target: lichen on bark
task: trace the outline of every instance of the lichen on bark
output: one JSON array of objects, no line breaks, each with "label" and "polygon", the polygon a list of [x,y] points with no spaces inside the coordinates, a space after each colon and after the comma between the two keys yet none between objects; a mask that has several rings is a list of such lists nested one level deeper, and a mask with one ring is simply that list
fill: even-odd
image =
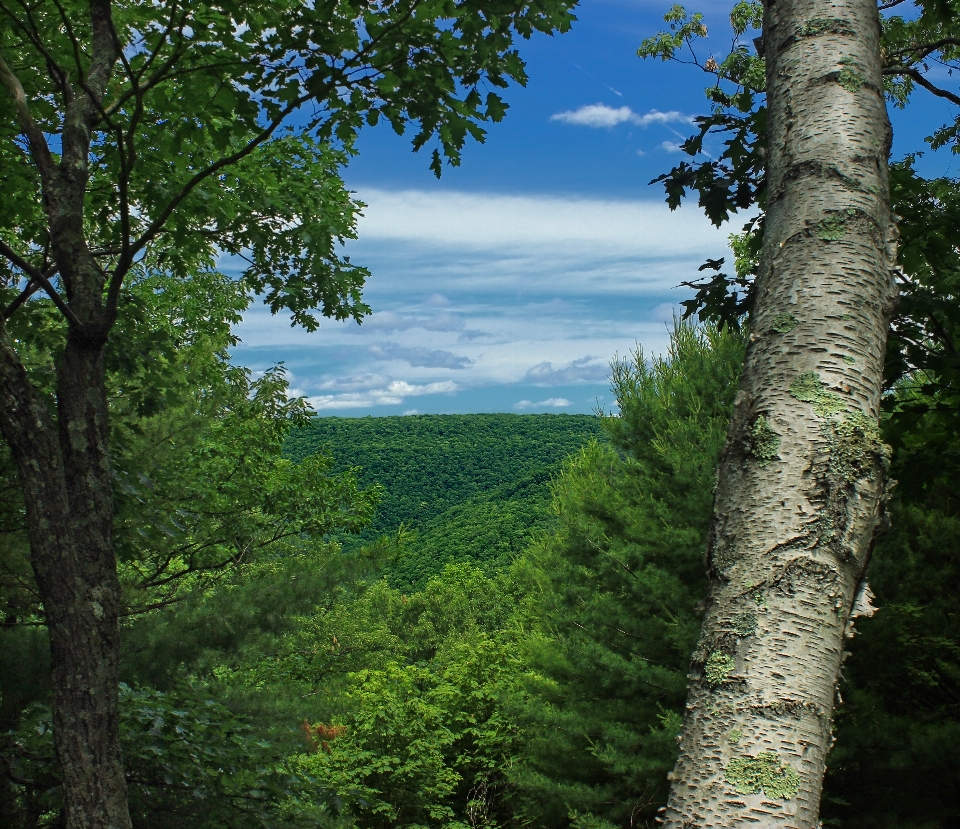
[{"label": "lichen on bark", "polygon": [[798,794],[801,776],[790,765],[781,763],[776,752],[762,752],[753,757],[738,757],[731,760],[726,769],[725,778],[739,794],[763,794],[770,798],[789,800]]},{"label": "lichen on bark", "polygon": [[882,441],[878,421],[860,413],[848,413],[844,417],[831,419],[828,423],[823,424],[822,429],[829,448],[830,462],[830,471],[846,483],[851,484],[859,480],[873,480],[882,472],[888,470],[892,449]]},{"label": "lichen on bark", "polygon": [[848,57],[844,57],[839,62],[843,67],[838,73],[837,78],[837,82],[848,91],[854,93],[859,92],[865,82],[863,75],[855,68],[855,61]]},{"label": "lichen on bark", "polygon": [[781,443],[781,437],[771,427],[769,421],[764,415],[759,415],[748,432],[746,442],[748,452],[757,460],[758,466],[765,466],[778,457],[778,453]]},{"label": "lichen on bark", "polygon": [[704,675],[708,683],[712,686],[718,686],[723,684],[728,678],[730,674],[735,668],[735,661],[732,656],[721,651],[713,651],[707,660],[704,670]]},{"label": "lichen on bark", "polygon": [[733,628],[736,634],[741,637],[751,636],[756,632],[758,624],[758,619],[756,613],[745,612],[734,617],[733,622]]},{"label": "lichen on bark", "polygon": [[842,398],[835,392],[828,390],[827,385],[819,377],[816,372],[805,372],[797,377],[790,386],[790,394],[801,402],[811,403],[816,414],[821,417],[829,417],[843,412],[846,406]]},{"label": "lichen on bark", "polygon": [[776,333],[785,334],[790,332],[799,324],[799,320],[792,314],[788,312],[781,312],[774,317],[772,321],[772,328]]}]

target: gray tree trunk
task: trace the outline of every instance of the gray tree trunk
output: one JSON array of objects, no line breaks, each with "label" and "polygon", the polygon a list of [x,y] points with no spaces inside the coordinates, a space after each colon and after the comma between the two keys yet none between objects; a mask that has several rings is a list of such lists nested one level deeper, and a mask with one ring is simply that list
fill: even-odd
[{"label": "gray tree trunk", "polygon": [[893,274],[895,245],[888,198],[887,163],[891,134],[881,86],[878,13],[873,0],[777,0],[766,4],[764,23],[768,99],[767,214],[751,340],[720,467],[708,550],[711,596],[690,673],[687,706],[664,824],[671,829],[742,826],[816,828],[822,780],[831,743],[831,722],[845,639],[865,591],[864,572],[883,519],[888,455],[879,437],[878,416],[886,335],[896,295]]},{"label": "gray tree trunk", "polygon": [[53,698],[54,744],[63,785],[65,829],[127,829],[131,826],[120,747],[118,701],[120,588],[112,542],[113,506],[109,448],[109,415],[102,353],[116,316],[104,304],[106,277],[89,248],[83,226],[92,134],[119,51],[108,0],[89,0],[91,40],[85,78],[73,89],[69,75],[62,79],[65,108],[59,157],[54,156],[31,112],[23,89],[0,55],[0,79],[11,102],[41,178],[51,251],[66,298],[61,310],[69,323],[65,347],[56,358],[56,408],[32,383],[7,328],[0,316],[0,433],[10,447],[24,495],[31,559],[50,636]]}]

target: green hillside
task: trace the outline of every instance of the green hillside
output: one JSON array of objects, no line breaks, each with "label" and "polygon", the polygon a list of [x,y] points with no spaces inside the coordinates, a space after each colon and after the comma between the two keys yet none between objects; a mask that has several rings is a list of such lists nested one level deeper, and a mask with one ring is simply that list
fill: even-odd
[{"label": "green hillside", "polygon": [[549,522],[549,482],[565,458],[593,439],[602,439],[599,420],[596,416],[480,414],[350,418],[320,418],[288,438],[285,452],[296,461],[321,450],[331,453],[340,469],[358,468],[362,485],[380,484],[385,491],[376,519],[361,536],[367,541],[406,525],[418,535],[403,558],[391,568],[390,579],[399,586],[414,586],[437,571],[453,557],[490,565],[504,562],[522,549],[536,530]]}]

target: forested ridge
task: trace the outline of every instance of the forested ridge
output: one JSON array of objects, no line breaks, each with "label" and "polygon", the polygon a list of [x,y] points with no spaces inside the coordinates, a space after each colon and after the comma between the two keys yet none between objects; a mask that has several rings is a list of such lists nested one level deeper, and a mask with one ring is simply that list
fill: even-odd
[{"label": "forested ridge", "polygon": [[475,415],[423,415],[381,418],[319,418],[287,436],[284,453],[296,461],[319,451],[332,454],[340,471],[356,469],[358,482],[364,487],[379,486],[382,490],[375,518],[359,534],[342,539],[348,547],[403,529],[407,530],[404,556],[390,567],[390,579],[398,585],[412,585],[438,572],[447,560],[468,560],[480,564],[504,566],[527,546],[536,531],[550,525],[549,482],[557,475],[565,459],[589,440],[604,438],[597,416],[479,414]]}]

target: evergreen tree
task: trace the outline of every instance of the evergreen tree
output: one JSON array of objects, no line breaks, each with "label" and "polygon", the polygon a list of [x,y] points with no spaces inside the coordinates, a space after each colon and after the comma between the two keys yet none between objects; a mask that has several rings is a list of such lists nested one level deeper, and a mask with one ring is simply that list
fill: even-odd
[{"label": "evergreen tree", "polygon": [[528,707],[526,760],[513,777],[535,825],[634,827],[651,819],[666,797],[666,773],[673,764],[687,682],[686,671],[695,642],[706,589],[704,554],[717,457],[723,442],[743,353],[744,339],[731,331],[676,323],[667,356],[650,360],[639,350],[631,360],[614,364],[613,385],[621,413],[603,420],[610,444],[594,443],[573,458],[554,487],[558,526],[517,565],[517,576],[529,584],[530,660],[537,700]]}]

